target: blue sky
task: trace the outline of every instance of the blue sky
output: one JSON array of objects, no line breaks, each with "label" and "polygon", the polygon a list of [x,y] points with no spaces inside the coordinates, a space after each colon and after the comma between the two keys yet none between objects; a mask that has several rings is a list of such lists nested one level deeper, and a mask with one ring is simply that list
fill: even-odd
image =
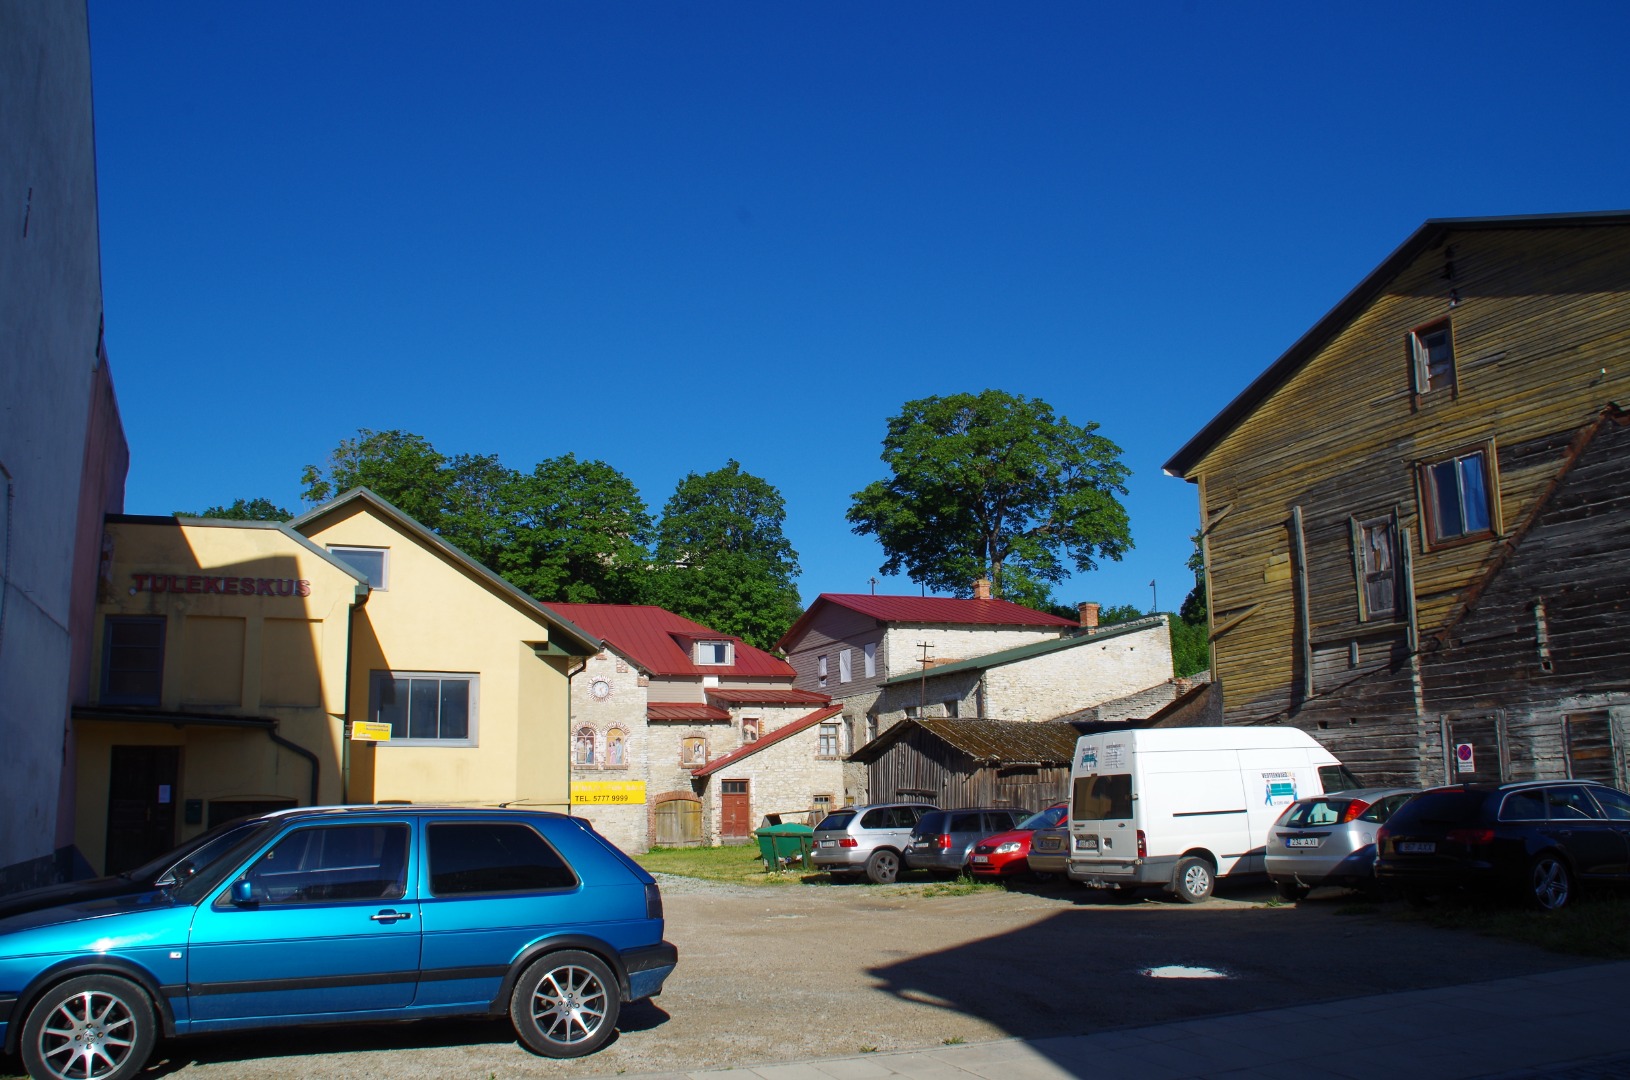
[{"label": "blue sky", "polygon": [[[885,421],[907,399],[993,387],[1044,399],[1077,424],[1092,420],[1126,452],[1134,551],[1060,587],[1057,599],[1174,608],[1193,583],[1184,566],[1198,517],[1194,490],[1159,466],[1426,218],[1629,208],[1630,7],[1621,3],[1173,4],[414,3],[143,4],[90,0],[107,338],[132,457],[126,509],[157,514],[262,496],[299,510],[299,473],[360,428],[415,431],[445,453],[495,453],[516,469],[569,451],[606,461],[631,477],[656,512],[682,476],[736,460],[783,491],[804,594],[867,591],[883,553],[844,522],[851,495],[878,477]],[[878,592],[917,592],[904,577],[880,581]]]}]

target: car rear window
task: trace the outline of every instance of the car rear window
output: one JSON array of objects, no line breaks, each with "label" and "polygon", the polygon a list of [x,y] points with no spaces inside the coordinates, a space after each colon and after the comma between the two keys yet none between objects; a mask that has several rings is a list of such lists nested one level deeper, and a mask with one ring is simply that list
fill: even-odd
[{"label": "car rear window", "polygon": [[829,814],[816,827],[818,831],[822,830],[841,831],[846,830],[856,816],[853,811],[842,811]]},{"label": "car rear window", "polygon": [[938,834],[949,831],[945,826],[949,815],[939,811],[934,811],[923,815],[915,826],[914,833],[922,835]]},{"label": "car rear window", "polygon": [[534,891],[575,887],[578,877],[549,843],[531,827],[513,822],[433,823],[428,828],[431,891],[438,896]]},{"label": "car rear window", "polygon": [[1487,799],[1487,792],[1474,790],[1440,790],[1421,794],[1409,801],[1395,813],[1391,823],[1401,828],[1421,824],[1458,824],[1478,820]]},{"label": "car rear window", "polygon": [[1133,787],[1131,774],[1102,774],[1077,777],[1074,782],[1071,806],[1072,819],[1078,821],[1128,819],[1132,818]]},{"label": "car rear window", "polygon": [[1291,805],[1277,823],[1280,827],[1293,828],[1314,828],[1339,824],[1354,800],[1342,799],[1318,798],[1299,801]]},{"label": "car rear window", "polygon": [[1378,800],[1374,803],[1359,816],[1358,820],[1368,823],[1377,824],[1385,824],[1396,811],[1414,796],[1410,793],[1403,793],[1386,797]]}]

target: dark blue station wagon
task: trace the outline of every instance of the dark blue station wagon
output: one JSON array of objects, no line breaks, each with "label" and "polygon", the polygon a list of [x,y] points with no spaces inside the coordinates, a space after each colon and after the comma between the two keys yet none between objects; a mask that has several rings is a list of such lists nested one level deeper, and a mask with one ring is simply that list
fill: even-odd
[{"label": "dark blue station wagon", "polygon": [[267,815],[204,869],[149,892],[52,907],[0,920],[0,1037],[37,1080],[123,1080],[142,1070],[160,1036],[315,1023],[409,1020],[460,1015],[509,1015],[522,1044],[542,1056],[575,1057],[598,1050],[613,1034],[622,1003],[656,995],[677,962],[677,950],[665,940],[661,896],[653,878],[580,818],[526,810],[372,806],[311,809]]}]

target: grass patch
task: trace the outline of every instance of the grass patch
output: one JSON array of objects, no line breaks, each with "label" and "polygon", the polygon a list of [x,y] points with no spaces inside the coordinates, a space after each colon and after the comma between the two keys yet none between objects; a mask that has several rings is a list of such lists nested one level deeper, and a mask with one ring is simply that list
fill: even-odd
[{"label": "grass patch", "polygon": [[922,886],[921,895],[927,897],[972,895],[987,892],[1007,892],[1005,886],[999,882],[985,882],[976,880],[966,874],[953,880],[935,882]]},{"label": "grass patch", "polygon": [[[714,847],[655,847],[645,853],[631,856],[649,872],[669,874],[725,883],[772,886],[801,884],[807,879],[817,880],[812,871],[806,871],[796,865],[791,870],[768,872],[760,856],[758,845],[754,843]],[[825,881],[824,874],[817,879]]]},{"label": "grass patch", "polygon": [[1630,924],[1630,898],[1586,895],[1559,912],[1542,912],[1498,906],[1490,902],[1444,901],[1426,909],[1401,911],[1397,919],[1422,922],[1435,927],[1478,934],[1533,945],[1555,952],[1608,960],[1630,960],[1630,938],[1624,931]]}]

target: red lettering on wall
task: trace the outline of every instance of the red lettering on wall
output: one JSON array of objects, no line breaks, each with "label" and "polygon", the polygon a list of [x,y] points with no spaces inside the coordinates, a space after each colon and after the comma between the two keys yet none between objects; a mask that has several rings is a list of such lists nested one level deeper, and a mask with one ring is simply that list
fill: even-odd
[{"label": "red lettering on wall", "polygon": [[272,583],[271,579],[258,578],[256,582],[255,595],[260,596],[269,596],[274,595]]},{"label": "red lettering on wall", "polygon": [[134,591],[148,591],[148,583],[152,575],[137,573],[131,575],[134,582]]},{"label": "red lettering on wall", "polygon": [[224,593],[231,595],[237,595],[239,591],[240,579],[235,578],[222,579],[224,583]]},{"label": "red lettering on wall", "polygon": [[204,588],[201,590],[205,593],[214,593],[218,594],[224,592],[223,585],[225,579],[216,577],[204,577],[203,582]]},{"label": "red lettering on wall", "polygon": [[311,593],[311,584],[309,580],[302,579],[297,582],[297,592],[300,597],[308,597]]},{"label": "red lettering on wall", "polygon": [[186,591],[189,593],[197,593],[202,592],[202,578],[197,575],[188,575],[186,579]]}]

